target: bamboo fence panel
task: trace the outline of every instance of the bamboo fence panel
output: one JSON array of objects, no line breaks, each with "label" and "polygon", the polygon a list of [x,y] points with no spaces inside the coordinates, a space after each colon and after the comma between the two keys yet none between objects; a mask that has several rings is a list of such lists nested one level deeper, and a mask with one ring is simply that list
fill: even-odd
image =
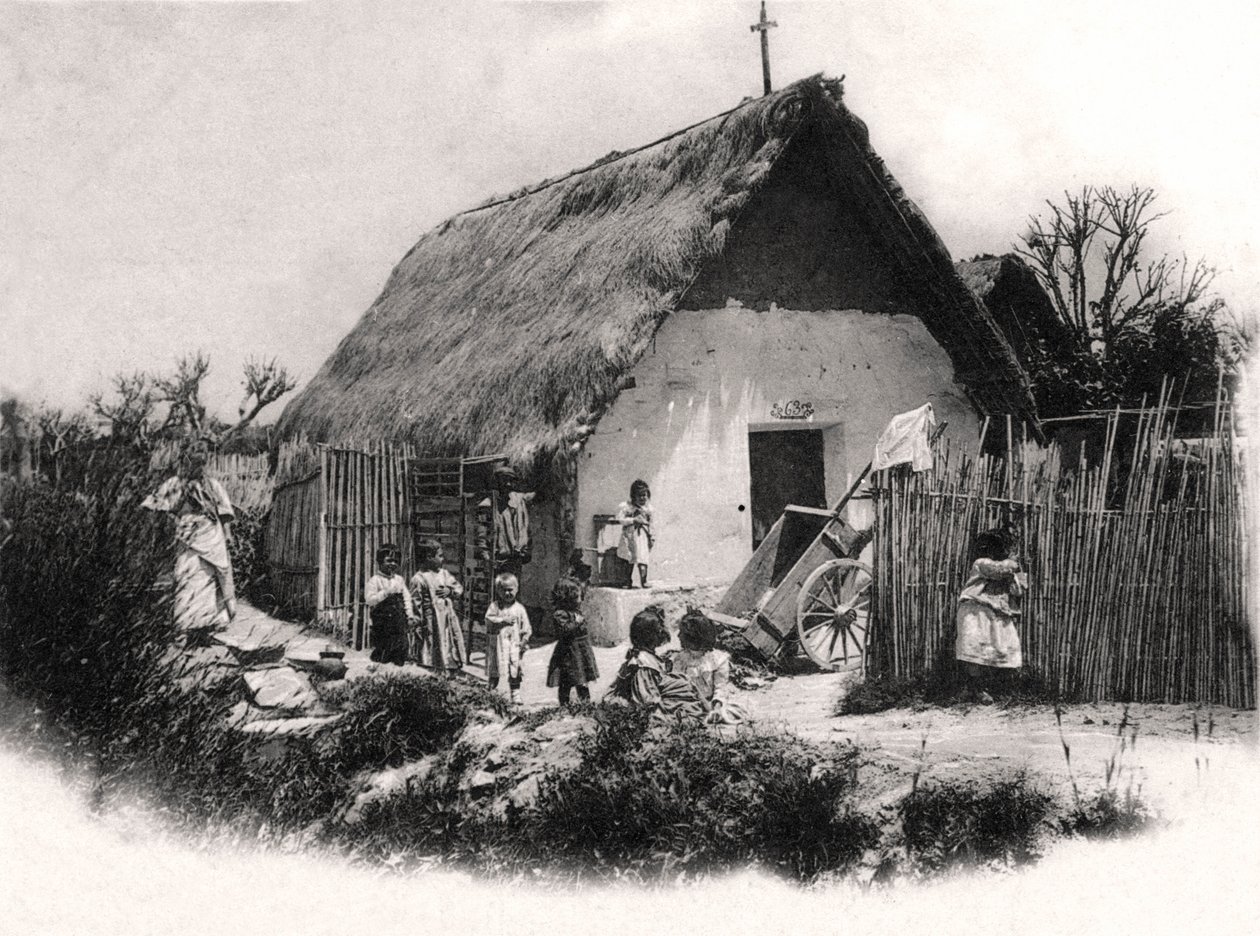
[{"label": "bamboo fence panel", "polygon": [[368,578],[374,572],[376,551],[388,541],[400,547],[403,571],[412,569],[412,540],[406,481],[406,460],[412,456],[411,447],[377,443],[358,449],[298,443],[281,450],[272,499],[267,556],[276,600],[291,611],[311,615],[323,630],[361,650],[367,645],[369,613],[362,596]]},{"label": "bamboo fence panel", "polygon": [[1219,404],[1213,435],[1189,444],[1176,439],[1177,402],[1167,387],[1149,408],[1110,414],[1099,461],[1091,465],[1084,454],[1034,446],[1005,423],[1006,456],[971,455],[946,444],[937,448],[934,469],[916,475],[903,468],[881,472],[875,481],[875,600],[869,664],[871,673],[913,678],[952,664],[955,603],[969,569],[969,551],[976,531],[1007,524],[1030,582],[1019,625],[1025,666],[1061,696],[1087,699],[1211,703],[1254,708],[1256,695],[1255,647],[1245,613],[1244,574],[1246,562],[1240,455],[1225,403]]}]

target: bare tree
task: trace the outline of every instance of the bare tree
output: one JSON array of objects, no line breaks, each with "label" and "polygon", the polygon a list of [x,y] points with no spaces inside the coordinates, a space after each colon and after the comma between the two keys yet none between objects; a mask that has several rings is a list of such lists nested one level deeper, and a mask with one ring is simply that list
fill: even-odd
[{"label": "bare tree", "polygon": [[150,375],[136,371],[133,375],[117,374],[113,380],[113,389],[116,399],[108,400],[102,393],[93,394],[89,399],[93,412],[110,424],[111,435],[115,440],[146,444],[154,431],[150,422],[157,399]]},{"label": "bare tree", "polygon": [[158,401],[168,403],[166,418],[159,430],[180,429],[193,434],[201,433],[205,424],[205,406],[200,402],[201,383],[210,370],[209,360],[199,352],[194,356],[185,356],[178,361],[175,373],[168,377],[156,377],[153,382]]},{"label": "bare tree", "polygon": [[1017,252],[1030,261],[1064,322],[1075,332],[1085,346],[1094,348],[1105,362],[1118,336],[1126,329],[1146,327],[1151,316],[1171,308],[1188,312],[1205,298],[1216,272],[1201,259],[1193,264],[1163,256],[1150,260],[1143,253],[1151,226],[1165,215],[1154,211],[1155,193],[1152,188],[1133,185],[1125,192],[1106,186],[1100,188],[1084,187],[1078,196],[1065,192],[1062,206],[1048,201],[1049,216],[1032,216]]},{"label": "bare tree", "polygon": [[74,446],[92,438],[92,427],[87,416],[79,411],[67,417],[60,408],[56,409],[42,406],[37,413],[37,424],[40,430],[40,441],[41,449],[46,452],[52,462],[54,483],[59,487],[62,481],[63,467],[66,453]]},{"label": "bare tree", "polygon": [[274,358],[263,363],[251,357],[245,364],[243,385],[246,391],[238,410],[239,419],[237,423],[228,429],[226,434],[234,433],[249,425],[264,408],[277,400],[295,387],[296,383],[284,367],[278,366]]}]

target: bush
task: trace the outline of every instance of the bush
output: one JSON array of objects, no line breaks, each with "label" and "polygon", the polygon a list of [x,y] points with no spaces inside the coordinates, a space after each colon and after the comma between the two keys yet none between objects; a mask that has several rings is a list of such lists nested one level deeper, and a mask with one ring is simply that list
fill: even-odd
[{"label": "bush", "polygon": [[[870,676],[848,689],[835,705],[835,715],[871,714],[902,707],[920,709],[930,706],[945,706],[961,704],[974,704],[961,680],[948,668],[941,666],[920,677]],[[1003,707],[1052,704],[1061,700],[1058,694],[1042,680],[1036,672],[1025,668],[1014,672],[997,674],[988,689],[995,703]]]},{"label": "bush", "polygon": [[400,670],[379,672],[353,681],[328,684],[320,690],[325,701],[345,711],[345,717],[331,744],[325,746],[325,754],[344,772],[393,766],[449,747],[465,726],[473,712],[491,710],[502,716],[507,713],[507,701],[501,696],[480,685],[460,679],[451,680],[424,673]]},{"label": "bush", "polygon": [[518,855],[596,877],[652,878],[665,874],[701,875],[752,864],[798,880],[810,880],[825,872],[849,869],[879,837],[875,824],[856,812],[849,798],[855,787],[857,751],[849,746],[828,753],[795,737],[744,729],[729,741],[699,726],[661,723],[643,709],[610,706],[599,709],[597,730],[582,740],[582,763],[570,773],[551,777],[543,784],[536,810],[519,822],[494,829],[492,853],[503,859]]},{"label": "bush", "polygon": [[1093,839],[1117,839],[1131,836],[1147,830],[1160,822],[1159,815],[1141,799],[1140,793],[1129,789],[1122,794],[1112,788],[1105,788],[1090,796],[1079,798],[1074,807],[1061,824],[1064,831]]},{"label": "bush", "polygon": [[266,546],[266,534],[269,511],[238,508],[232,526],[232,540],[229,546],[229,554],[238,595],[247,599],[257,607],[264,608],[275,603],[270,591]]},{"label": "bush", "polygon": [[1055,808],[1054,798],[1034,785],[1023,772],[983,787],[968,783],[933,784],[916,789],[902,802],[904,845],[910,861],[919,871],[936,872],[960,865],[974,865],[995,862],[1007,865],[1025,864],[1039,857],[1039,841]]}]

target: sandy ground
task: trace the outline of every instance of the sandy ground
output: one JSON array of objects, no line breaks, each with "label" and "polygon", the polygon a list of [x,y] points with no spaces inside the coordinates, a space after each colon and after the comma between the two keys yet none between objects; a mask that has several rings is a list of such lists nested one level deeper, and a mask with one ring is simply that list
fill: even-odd
[{"label": "sandy ground", "polygon": [[[807,672],[778,678],[761,689],[732,693],[760,726],[785,730],[817,743],[854,742],[867,753],[862,779],[876,796],[903,793],[917,771],[922,781],[980,779],[1026,768],[1052,790],[1070,796],[1073,779],[1082,791],[1104,785],[1108,761],[1114,761],[1113,782],[1121,791],[1132,787],[1165,812],[1176,814],[1204,790],[1240,785],[1243,773],[1254,767],[1258,752],[1256,711],[1199,706],[1139,704],[1127,706],[1118,703],[1078,704],[1067,707],[1062,714],[1062,736],[1052,706],[960,706],[919,710],[897,709],[870,715],[836,716],[833,710],[855,677],[851,674]],[[556,704],[556,691],[545,686],[551,644],[527,652],[521,701],[529,708]],[[592,694],[596,699],[606,691],[626,654],[626,646],[595,649],[601,677]],[[1127,716],[1124,749],[1118,744],[1118,729]],[[1194,732],[1196,714],[1200,725],[1197,742]]]}]

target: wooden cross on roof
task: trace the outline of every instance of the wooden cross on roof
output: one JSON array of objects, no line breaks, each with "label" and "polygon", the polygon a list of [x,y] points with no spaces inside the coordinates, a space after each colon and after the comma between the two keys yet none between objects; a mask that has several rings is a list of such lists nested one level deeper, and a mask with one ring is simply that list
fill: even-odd
[{"label": "wooden cross on roof", "polygon": [[750,26],[750,31],[760,32],[760,38],[763,73],[763,94],[768,96],[771,92],[771,85],[768,48],[768,29],[777,26],[777,22],[768,20],[766,10],[765,0],[761,0],[760,21]]}]

